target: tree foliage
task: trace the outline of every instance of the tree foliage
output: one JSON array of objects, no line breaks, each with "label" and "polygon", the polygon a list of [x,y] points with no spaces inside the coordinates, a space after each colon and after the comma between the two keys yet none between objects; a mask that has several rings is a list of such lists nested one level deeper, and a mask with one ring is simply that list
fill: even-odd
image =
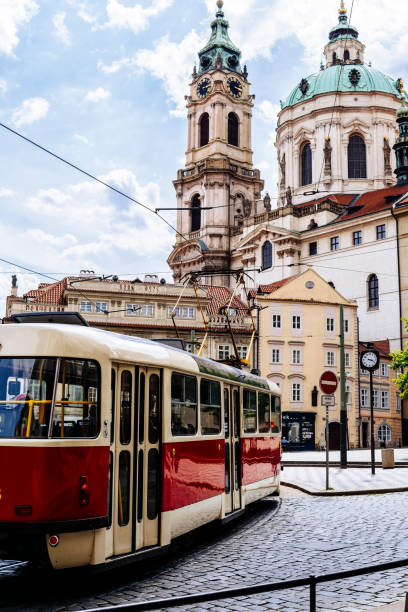
[{"label": "tree foliage", "polygon": [[[393,361],[391,365],[392,369],[396,370],[398,376],[394,380],[400,391],[401,399],[408,399],[408,342],[405,349],[399,351],[395,351],[391,354]],[[408,332],[408,319],[403,319]]]}]

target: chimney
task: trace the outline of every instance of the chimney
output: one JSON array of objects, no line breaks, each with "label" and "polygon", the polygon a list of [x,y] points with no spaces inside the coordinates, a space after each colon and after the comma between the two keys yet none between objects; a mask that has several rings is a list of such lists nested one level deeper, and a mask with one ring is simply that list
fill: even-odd
[{"label": "chimney", "polygon": [[16,275],[13,275],[12,278],[11,292],[11,296],[16,297],[18,296],[18,292],[17,277]]}]

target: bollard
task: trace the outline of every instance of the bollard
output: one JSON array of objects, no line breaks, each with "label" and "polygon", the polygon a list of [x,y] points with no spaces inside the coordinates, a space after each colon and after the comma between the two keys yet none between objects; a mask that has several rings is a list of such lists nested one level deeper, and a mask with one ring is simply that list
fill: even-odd
[{"label": "bollard", "polygon": [[383,449],[381,452],[382,464],[382,468],[385,469],[391,469],[395,467],[394,454],[394,449]]}]

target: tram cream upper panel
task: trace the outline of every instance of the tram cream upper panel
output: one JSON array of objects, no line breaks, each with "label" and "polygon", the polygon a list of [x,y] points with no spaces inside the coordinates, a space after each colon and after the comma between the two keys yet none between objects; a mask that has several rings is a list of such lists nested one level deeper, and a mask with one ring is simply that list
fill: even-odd
[{"label": "tram cream upper panel", "polygon": [[198,373],[199,369],[196,363],[188,353],[170,348],[159,343],[137,338],[130,337],[87,327],[69,325],[47,324],[17,324],[0,326],[0,356],[46,356],[79,357],[94,359],[98,361],[105,359],[143,364],[160,367],[168,367],[190,371]]}]

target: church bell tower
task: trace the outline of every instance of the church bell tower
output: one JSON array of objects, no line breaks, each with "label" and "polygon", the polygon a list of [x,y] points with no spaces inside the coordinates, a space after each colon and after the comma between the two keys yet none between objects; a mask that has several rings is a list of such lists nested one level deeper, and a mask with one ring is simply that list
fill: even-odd
[{"label": "church bell tower", "polygon": [[[243,224],[245,218],[254,214],[263,186],[259,171],[253,168],[251,142],[251,128],[253,101],[246,66],[241,67],[241,52],[229,38],[229,24],[224,15],[222,0],[218,0],[215,20],[211,24],[212,32],[209,42],[199,53],[199,66],[194,68],[189,94],[186,98],[188,113],[188,139],[185,168],[180,170],[174,184],[177,196],[177,228],[179,233],[168,262],[173,271],[174,281],[180,281],[188,272],[226,270],[230,268],[231,250],[231,239],[235,228]],[[213,278],[213,284],[228,284],[229,277],[221,275]]]}]

